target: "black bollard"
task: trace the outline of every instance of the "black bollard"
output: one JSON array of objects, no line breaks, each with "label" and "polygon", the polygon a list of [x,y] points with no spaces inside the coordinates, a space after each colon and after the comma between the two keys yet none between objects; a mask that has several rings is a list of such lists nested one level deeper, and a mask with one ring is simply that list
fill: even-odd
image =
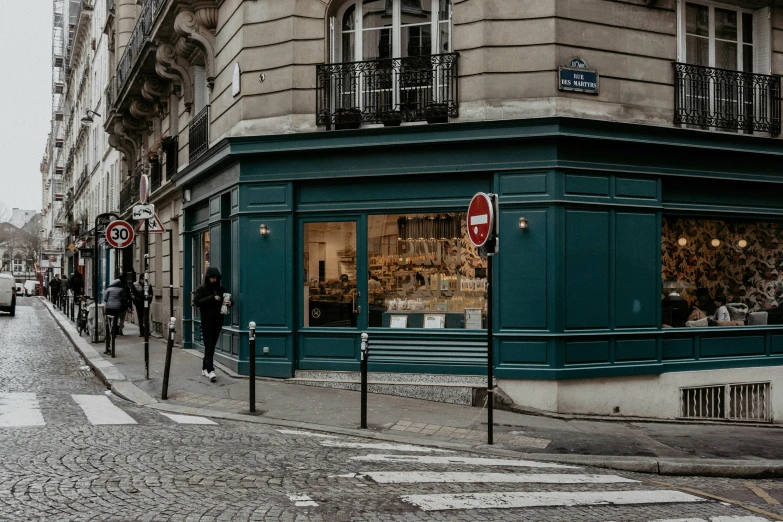
[{"label": "black bollard", "polygon": [[255,366],[256,362],[256,323],[251,321],[249,324],[249,398],[249,410],[252,414],[256,411],[255,388],[255,382],[256,370]]},{"label": "black bollard", "polygon": [[368,363],[368,333],[362,333],[361,336],[361,429],[367,429],[367,399],[368,387],[367,383]]},{"label": "black bollard", "polygon": [[171,362],[175,333],[176,318],[171,316],[169,327],[169,338],[167,344],[166,358],[164,367],[163,386],[161,396],[161,400],[168,400],[167,394]]}]

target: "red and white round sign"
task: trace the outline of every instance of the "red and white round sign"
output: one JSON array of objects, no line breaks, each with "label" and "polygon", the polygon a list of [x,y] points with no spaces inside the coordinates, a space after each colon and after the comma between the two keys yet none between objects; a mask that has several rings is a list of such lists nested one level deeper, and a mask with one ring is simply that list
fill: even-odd
[{"label": "red and white round sign", "polygon": [[120,220],[116,220],[107,225],[105,234],[107,242],[111,247],[121,249],[130,245],[134,238],[134,234],[133,227],[128,222]]},{"label": "red and white round sign", "polygon": [[480,192],[474,195],[469,206],[467,217],[467,226],[469,238],[476,247],[483,247],[490,237],[494,222],[495,217],[492,203],[488,195]]}]

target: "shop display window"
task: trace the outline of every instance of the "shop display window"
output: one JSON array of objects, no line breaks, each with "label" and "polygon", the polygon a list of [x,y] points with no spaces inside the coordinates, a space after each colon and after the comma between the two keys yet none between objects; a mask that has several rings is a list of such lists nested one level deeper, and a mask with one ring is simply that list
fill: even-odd
[{"label": "shop display window", "polygon": [[662,278],[663,284],[662,307],[662,327],[693,327],[783,324],[783,221],[713,220],[667,217],[662,222]]},{"label": "shop display window", "polygon": [[408,215],[368,215],[368,280],[369,326],[399,328],[484,328],[486,319],[486,259],[481,257],[468,238],[465,213],[435,213]]}]

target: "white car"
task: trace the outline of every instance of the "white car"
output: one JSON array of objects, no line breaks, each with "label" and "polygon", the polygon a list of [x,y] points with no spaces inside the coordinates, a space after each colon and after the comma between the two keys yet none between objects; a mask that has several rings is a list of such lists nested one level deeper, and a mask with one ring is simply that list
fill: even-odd
[{"label": "white car", "polygon": [[16,287],[13,275],[8,273],[0,273],[0,311],[5,312],[9,312],[11,316],[15,316],[16,300]]}]

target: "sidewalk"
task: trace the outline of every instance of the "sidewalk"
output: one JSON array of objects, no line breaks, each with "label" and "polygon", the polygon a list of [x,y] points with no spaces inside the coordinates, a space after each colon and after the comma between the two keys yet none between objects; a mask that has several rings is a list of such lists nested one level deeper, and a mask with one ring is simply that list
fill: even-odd
[{"label": "sidewalk", "polygon": [[257,378],[256,383],[256,415],[249,414],[249,380],[217,365],[218,382],[212,383],[201,375],[201,353],[174,347],[167,401],[160,401],[166,348],[165,340],[150,338],[149,380],[145,378],[144,341],[135,325],[126,322],[124,336],[116,338],[116,359],[103,355],[104,344],[90,344],[87,334],[79,338],[74,325],[47,301],[43,300],[57,322],[95,372],[115,394],[138,404],[168,411],[283,426],[313,429],[349,435],[488,453],[533,457],[537,459],[668,475],[694,475],[740,477],[783,477],[783,427],[738,425],[649,422],[623,419],[597,420],[564,416],[554,418],[494,410],[495,446],[487,445],[486,409],[385,395],[369,394],[368,430],[360,430],[360,394],[352,391],[306,386],[273,379]]}]

